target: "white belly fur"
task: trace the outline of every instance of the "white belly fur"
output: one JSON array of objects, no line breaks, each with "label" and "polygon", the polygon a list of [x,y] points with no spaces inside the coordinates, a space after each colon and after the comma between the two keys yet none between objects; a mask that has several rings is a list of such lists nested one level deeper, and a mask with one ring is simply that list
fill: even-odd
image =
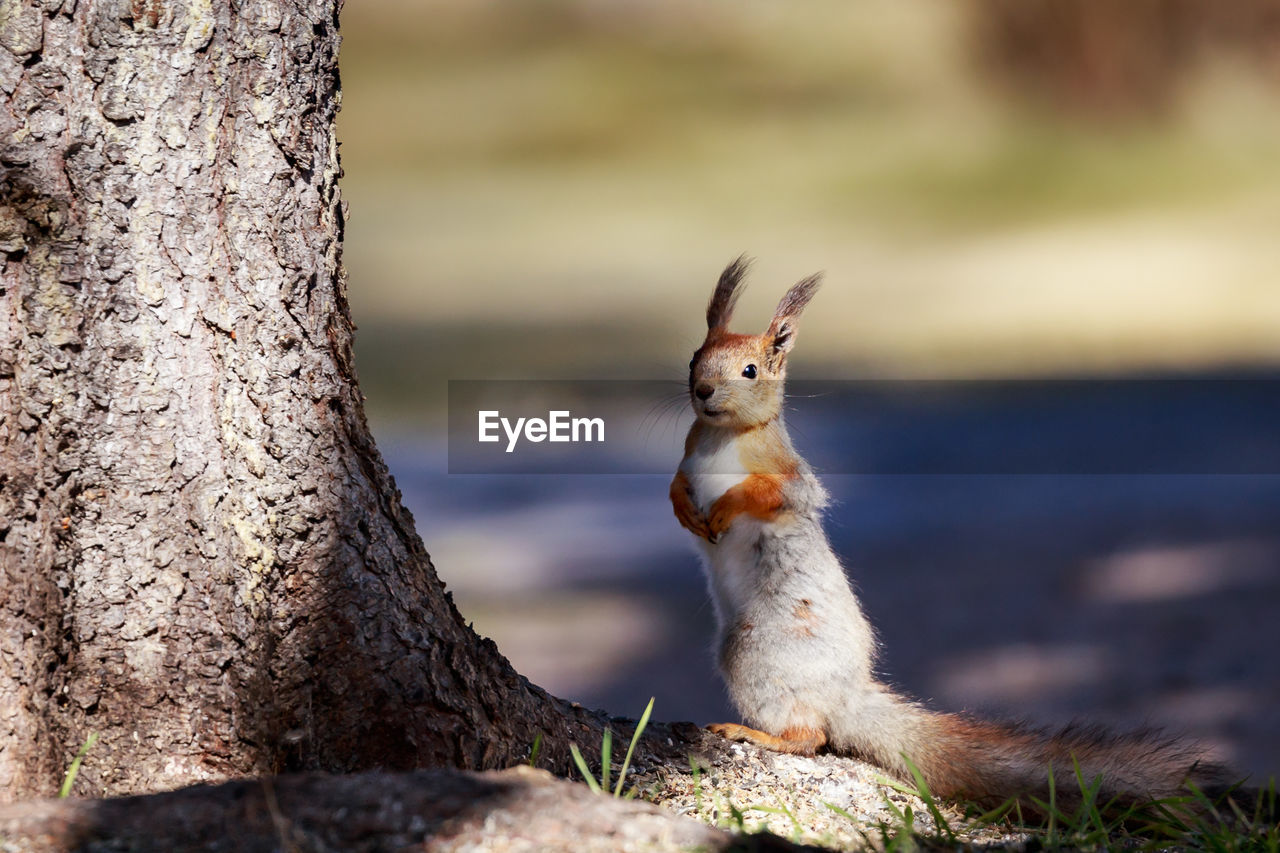
[{"label": "white belly fur", "polygon": [[689,479],[695,504],[704,515],[716,500],[732,487],[745,479],[749,474],[743,467],[735,441],[728,440],[711,449],[698,448],[685,459],[683,467]]},{"label": "white belly fur", "polygon": [[[710,589],[722,627],[734,620],[752,598],[757,554],[755,546],[764,523],[757,519],[740,514],[715,545],[698,538],[699,553],[708,575]],[[735,441],[729,440],[712,449],[698,448],[685,459],[684,469],[688,477],[695,505],[705,514],[720,496],[746,478],[748,473],[743,467]]]},{"label": "white belly fur", "polygon": [[756,547],[764,522],[745,516],[739,516],[715,545],[699,539],[699,549],[722,630],[734,622],[756,597],[755,589],[759,572],[759,553]]}]

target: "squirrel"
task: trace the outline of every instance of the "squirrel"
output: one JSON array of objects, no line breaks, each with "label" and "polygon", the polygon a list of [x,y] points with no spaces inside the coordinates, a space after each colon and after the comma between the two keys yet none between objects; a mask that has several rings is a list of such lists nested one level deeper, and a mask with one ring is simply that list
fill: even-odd
[{"label": "squirrel", "polygon": [[729,265],[719,277],[706,311],[707,335],[689,363],[689,394],[696,418],[686,437],[684,455],[669,490],[678,522],[693,534],[708,580],[716,618],[718,664],[732,701],[745,723],[712,724],[710,732],[781,752],[808,755],[824,750],[863,759],[910,783],[916,767],[933,795],[990,807],[1018,798],[1027,809],[1049,800],[1052,773],[1057,803],[1065,806],[1081,798],[1076,766],[1087,784],[1101,777],[1096,802],[1134,805],[1185,793],[1188,780],[1204,791],[1228,792],[1226,771],[1193,748],[1149,730],[1120,735],[1076,723],[1056,732],[933,711],[894,692],[874,676],[876,637],[824,532],[822,517],[829,495],[790,440],[782,414],[787,357],[794,344],[798,319],[819,288],[821,275],[807,277],[786,291],[763,335],[734,334],[727,330],[749,262],[744,255]]}]

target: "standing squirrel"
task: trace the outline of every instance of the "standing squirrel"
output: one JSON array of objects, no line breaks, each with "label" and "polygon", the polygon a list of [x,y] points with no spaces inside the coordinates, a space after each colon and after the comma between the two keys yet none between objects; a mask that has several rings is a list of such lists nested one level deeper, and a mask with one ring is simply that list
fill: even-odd
[{"label": "standing squirrel", "polygon": [[1187,780],[1204,790],[1223,791],[1226,771],[1202,759],[1200,752],[1149,732],[1119,735],[1075,724],[1055,733],[932,711],[895,693],[873,676],[876,640],[823,529],[822,512],[829,495],[790,441],[782,416],[786,359],[795,342],[797,319],[819,288],[820,275],[803,279],[783,296],[767,330],[759,336],[732,333],[727,329],[749,261],[740,257],[722,272],[707,309],[707,337],[690,362],[689,391],[696,419],[687,436],[684,457],[669,489],[675,516],[696,538],[717,616],[717,661],[731,697],[744,722],[709,725],[711,732],[782,752],[811,755],[823,749],[869,761],[901,779],[911,780],[909,758],[936,796],[992,805],[1014,798],[1048,800],[1051,767],[1060,805],[1079,799],[1075,762],[1087,783],[1102,776],[1097,802],[1137,803],[1184,793]]}]

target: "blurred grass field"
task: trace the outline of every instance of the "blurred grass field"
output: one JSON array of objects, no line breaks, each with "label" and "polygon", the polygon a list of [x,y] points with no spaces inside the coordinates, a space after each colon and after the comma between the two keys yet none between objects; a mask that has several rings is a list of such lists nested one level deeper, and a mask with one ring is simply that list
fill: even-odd
[{"label": "blurred grass field", "polygon": [[352,212],[345,249],[365,383],[374,409],[397,406],[396,370],[429,371],[436,378],[578,375],[678,376],[697,336],[704,297],[722,264],[745,250],[760,260],[739,316],[744,329],[761,325],[784,286],[817,268],[828,271],[828,285],[805,323],[797,368],[819,375],[1044,373],[1270,364],[1280,361],[1280,156],[1277,89],[1230,53],[1199,59],[1168,108],[1116,117],[1085,116],[1009,94],[981,73],[967,5],[918,0],[802,3],[546,2],[534,3],[362,0],[343,10],[343,187]]}]

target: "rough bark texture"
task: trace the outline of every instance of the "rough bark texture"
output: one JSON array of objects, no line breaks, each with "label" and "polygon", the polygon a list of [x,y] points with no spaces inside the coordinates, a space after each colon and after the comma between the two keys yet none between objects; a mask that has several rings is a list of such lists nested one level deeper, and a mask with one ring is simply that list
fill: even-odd
[{"label": "rough bark texture", "polygon": [[769,834],[737,837],[639,801],[593,795],[586,787],[556,780],[544,772],[518,768],[503,772],[421,771],[406,775],[376,774],[346,777],[307,775],[193,788],[177,792],[104,801],[54,800],[0,808],[0,837],[31,851],[103,850],[160,851],[184,850],[271,851],[511,850],[518,851],[804,850]]},{"label": "rough bark texture", "polygon": [[499,766],[520,758],[540,731],[548,765],[561,765],[569,741],[598,742],[597,720],[531,686],[463,623],[441,585],[369,435],[352,366],[352,334],[340,256],[343,221],[334,120],[339,105],[337,7],[331,0],[0,0],[0,257],[0,801],[53,793],[75,751],[92,730],[102,734],[76,784],[82,795],[122,794],[278,770]]}]

